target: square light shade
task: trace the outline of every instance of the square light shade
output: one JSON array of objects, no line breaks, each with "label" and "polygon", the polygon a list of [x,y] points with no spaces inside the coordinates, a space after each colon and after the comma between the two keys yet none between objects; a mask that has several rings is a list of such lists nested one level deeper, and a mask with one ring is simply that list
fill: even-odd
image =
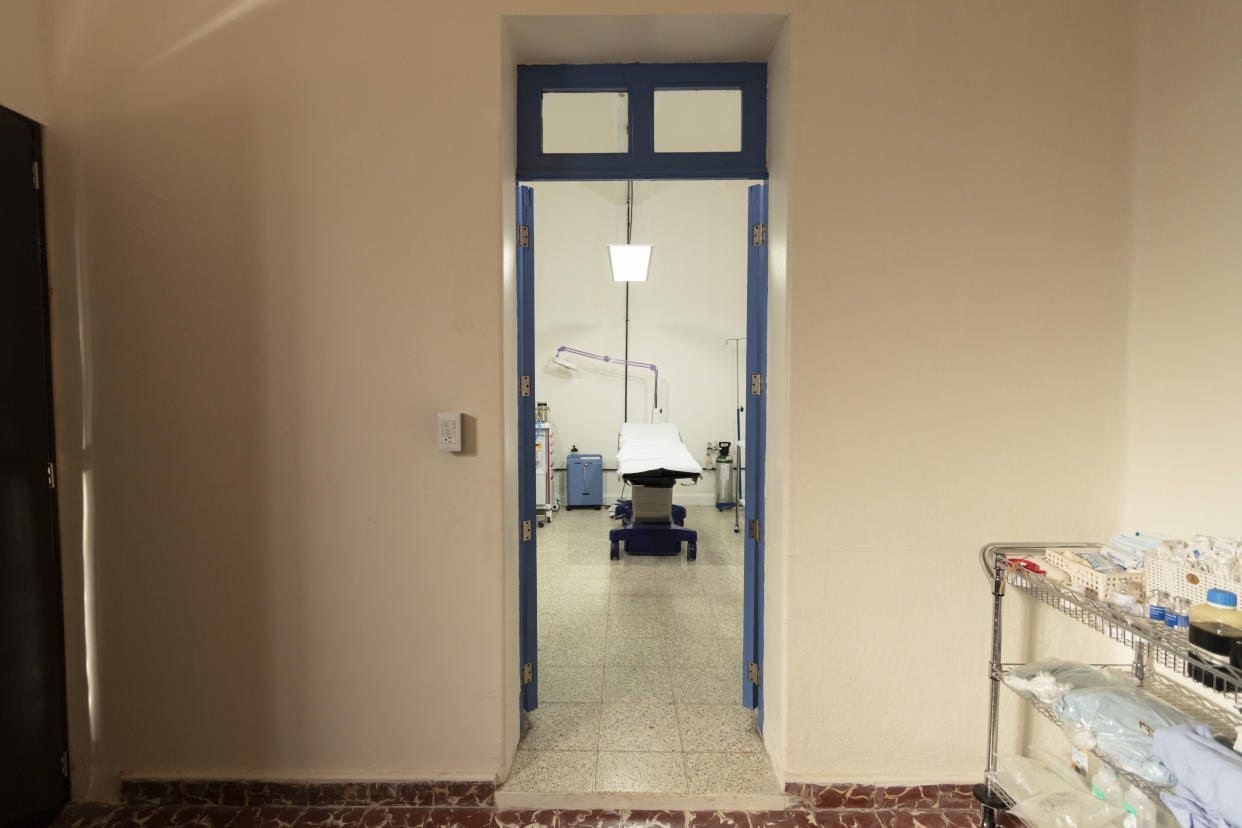
[{"label": "square light shade", "polygon": [[618,282],[627,281],[646,281],[653,245],[647,244],[610,244],[608,246],[613,280]]}]

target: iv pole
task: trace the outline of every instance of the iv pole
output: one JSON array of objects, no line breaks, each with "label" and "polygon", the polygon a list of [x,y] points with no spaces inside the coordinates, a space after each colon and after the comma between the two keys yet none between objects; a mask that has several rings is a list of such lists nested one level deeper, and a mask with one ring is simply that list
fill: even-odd
[{"label": "iv pole", "polygon": [[[629,339],[630,305],[630,284],[627,280],[625,284],[625,337],[623,359],[625,366],[624,370],[623,401],[624,412],[622,422],[628,422],[628,381],[629,355],[628,351]],[[633,181],[629,180],[627,184],[626,212],[626,245],[631,244],[633,193]]]},{"label": "iv pole", "polygon": [[[735,396],[737,440],[736,445],[742,446],[742,433],[741,418],[744,410],[740,402],[739,374],[740,366],[740,342],[747,341],[745,337],[731,338],[725,340],[726,344],[733,342],[735,353]],[[734,533],[740,533],[739,511],[742,503],[742,463],[745,453],[739,450],[737,474],[735,474]]]}]

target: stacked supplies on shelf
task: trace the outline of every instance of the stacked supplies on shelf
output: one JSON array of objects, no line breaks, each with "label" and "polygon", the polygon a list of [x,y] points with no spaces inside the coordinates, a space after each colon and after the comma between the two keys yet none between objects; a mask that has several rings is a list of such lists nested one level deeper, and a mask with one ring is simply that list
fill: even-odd
[{"label": "stacked supplies on shelf", "polygon": [[1156,551],[1162,544],[1171,540],[1164,536],[1138,532],[1131,534],[1116,534],[1101,551],[1109,559],[1129,570],[1142,570],[1145,566],[1147,554]]},{"label": "stacked supplies on shelf", "polygon": [[1129,687],[1072,689],[1061,697],[1053,708],[1072,742],[1083,750],[1091,750],[1117,767],[1143,779],[1157,787],[1171,787],[1177,780],[1172,771],[1162,763],[1154,751],[1153,736],[1163,728],[1192,724],[1193,720],[1187,715],[1138,688]]},{"label": "stacked supplies on shelf", "polygon": [[1045,560],[1068,575],[1066,587],[1096,600],[1124,603],[1132,607],[1139,605],[1144,592],[1144,572],[1140,566],[1129,570],[1107,553],[1113,552],[1119,557],[1124,557],[1107,547],[1098,549],[1071,547],[1050,547],[1045,550]]},{"label": "stacked supplies on shelf", "polygon": [[[1221,692],[1236,692],[1242,684],[1202,669],[1204,651],[1232,664],[1236,675],[1242,675],[1242,624],[1238,624],[1238,595],[1242,593],[1242,539],[1197,535],[1187,540],[1137,533],[1133,536],[1117,536],[1109,542],[1114,546],[1123,541],[1145,550],[1146,600],[1149,619],[1164,622],[1166,626],[1187,632],[1190,644],[1202,649],[1191,654],[1185,673],[1196,681]],[[1201,618],[1190,618],[1197,613]]]},{"label": "stacked supplies on shelf", "polygon": [[1006,669],[1003,680],[1013,690],[1030,694],[1045,704],[1053,705],[1067,693],[1076,689],[1104,687],[1135,687],[1139,683],[1133,676],[1106,670],[1097,666],[1073,661],[1052,659],[1029,664],[1011,665]]},{"label": "stacked supplies on shelf", "polygon": [[1082,776],[1044,749],[1031,747],[1032,756],[1002,754],[997,757],[997,771],[988,775],[989,782],[1001,791],[1011,804],[1007,810],[1032,828],[1145,828],[1156,828],[1159,819],[1155,802],[1140,788],[1126,784],[1109,768],[1101,767],[1089,786]]},{"label": "stacked supplies on shelf", "polygon": [[[1054,659],[1036,663],[1007,666],[1002,680],[1015,691],[1028,693],[1052,711],[1075,747],[1093,752],[1114,767],[1153,787],[1183,828],[1242,828],[1242,754],[1216,740],[1210,728],[1141,689],[1136,679],[1127,673],[1072,661]],[[1149,795],[1135,785],[1123,792],[1123,782],[1109,768],[1101,768],[1090,792],[1073,773],[1054,761],[1017,756],[1001,756],[992,780],[1016,805],[1009,810],[1031,826],[1104,826],[1125,815],[1146,814],[1153,821],[1136,820],[1125,825],[1155,824]]]},{"label": "stacked supplies on shelf", "polygon": [[1043,759],[1014,755],[1000,755],[997,761],[997,771],[991,779],[1015,804],[1009,811],[1033,828],[1063,828],[1068,825],[1077,828],[1099,828],[1121,824],[1126,814],[1123,803],[1107,802],[1091,793],[1080,779],[1062,765]]},{"label": "stacked supplies on shelf", "polygon": [[[1242,539],[1196,535],[1187,540],[1137,533],[1134,538],[1149,542],[1155,540],[1155,546],[1146,546],[1146,589],[1148,593],[1164,593],[1173,598],[1181,598],[1193,604],[1205,602],[1208,589],[1221,589],[1238,593],[1242,588]],[[1110,541],[1111,546],[1123,535]]]},{"label": "stacked supplies on shelf", "polygon": [[1050,707],[1072,743],[1081,749],[1092,751],[1115,766],[1157,787],[1170,787],[1178,780],[1156,755],[1152,735],[1162,728],[1195,723],[1189,716],[1142,690],[1132,676],[1087,664],[1055,660],[1025,665],[1009,666],[1003,678],[1012,689],[1031,694]]}]

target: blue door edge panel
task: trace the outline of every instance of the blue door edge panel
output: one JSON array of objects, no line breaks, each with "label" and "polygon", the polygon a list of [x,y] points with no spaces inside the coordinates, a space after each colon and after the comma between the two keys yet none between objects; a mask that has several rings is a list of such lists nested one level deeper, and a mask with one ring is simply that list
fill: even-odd
[{"label": "blue door edge panel", "polygon": [[[763,727],[763,680],[764,506],[764,475],[767,383],[766,378],[767,292],[768,259],[767,233],[767,184],[758,184],[748,188],[747,337],[747,377],[761,376],[761,394],[747,394],[745,462],[747,471],[745,505],[746,527],[744,569],[744,632],[742,668],[744,706],[758,709],[759,727]],[[758,682],[753,680],[748,667],[752,662],[759,668]],[[759,526],[757,537],[752,537],[751,526]],[[760,224],[763,229],[756,235],[755,226]]]},{"label": "blue door edge panel", "polygon": [[[512,529],[519,532],[519,557],[518,574],[520,711],[531,711],[538,707],[537,590],[537,551],[534,525],[536,514],[534,485],[535,467],[534,312],[534,275],[533,188],[519,185],[516,189],[517,204],[516,217],[518,226],[528,228],[516,234],[517,254],[516,258],[517,316],[518,428],[519,526]],[[530,540],[521,540],[523,525],[530,526]],[[529,378],[528,393],[522,395],[523,377]],[[528,678],[525,665],[531,665]],[[520,244],[524,235],[527,246]]]}]

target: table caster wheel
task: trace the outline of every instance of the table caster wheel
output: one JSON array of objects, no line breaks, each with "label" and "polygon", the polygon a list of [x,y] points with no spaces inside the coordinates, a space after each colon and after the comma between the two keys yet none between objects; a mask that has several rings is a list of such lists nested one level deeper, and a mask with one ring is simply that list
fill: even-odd
[{"label": "table caster wheel", "polygon": [[697,554],[697,544],[694,542],[687,542],[687,558],[690,562],[696,560]]},{"label": "table caster wheel", "polygon": [[619,552],[619,542],[613,541],[610,545],[610,558],[613,560],[619,560],[620,555]]}]

